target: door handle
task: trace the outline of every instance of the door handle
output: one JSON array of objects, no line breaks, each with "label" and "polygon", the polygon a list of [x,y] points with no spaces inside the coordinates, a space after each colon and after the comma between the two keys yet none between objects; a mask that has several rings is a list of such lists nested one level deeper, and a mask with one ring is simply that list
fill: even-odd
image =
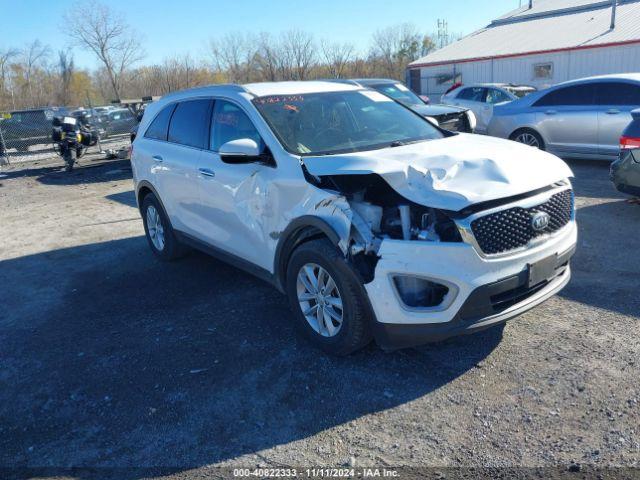
[{"label": "door handle", "polygon": [[154,161],[159,162],[163,162],[163,160],[162,156],[156,155],[155,155],[152,157]]},{"label": "door handle", "polygon": [[616,109],[610,109],[605,112],[610,115],[611,115],[620,113],[620,110]]},{"label": "door handle", "polygon": [[554,115],[558,112],[555,110],[548,110],[544,112],[545,114],[550,115]]},{"label": "door handle", "polygon": [[205,168],[199,168],[198,170],[201,175],[209,177],[215,177],[215,172],[209,169]]}]

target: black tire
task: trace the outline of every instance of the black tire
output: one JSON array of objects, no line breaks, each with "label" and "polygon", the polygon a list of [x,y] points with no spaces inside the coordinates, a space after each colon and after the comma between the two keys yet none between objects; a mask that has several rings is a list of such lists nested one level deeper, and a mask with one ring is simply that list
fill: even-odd
[{"label": "black tire", "polygon": [[544,151],[545,149],[545,145],[544,141],[539,133],[532,129],[528,128],[522,128],[513,132],[509,138],[511,140],[521,143],[526,144],[530,144],[521,140],[522,136],[530,135],[535,138],[535,140],[537,143],[537,148]]},{"label": "black tire", "polygon": [[[179,242],[171,225],[159,201],[153,193],[148,193],[143,199],[141,208],[141,212],[145,233],[149,246],[156,257],[163,261],[171,261],[182,257],[188,252],[188,248]],[[164,245],[162,249],[158,249],[151,238],[149,231],[149,227],[147,223],[147,211],[152,205],[158,215],[163,229]]]},{"label": "black tire", "polygon": [[[295,317],[296,328],[316,346],[328,353],[341,356],[350,354],[366,346],[372,339],[371,328],[373,316],[366,292],[359,276],[352,266],[336,248],[326,239],[308,241],[298,247],[292,254],[289,260],[286,275],[286,292]],[[302,267],[309,263],[313,263],[325,269],[334,281],[339,291],[343,306],[342,325],[335,336],[323,336],[314,330],[305,317],[299,303],[297,291],[297,281],[298,274]]]}]

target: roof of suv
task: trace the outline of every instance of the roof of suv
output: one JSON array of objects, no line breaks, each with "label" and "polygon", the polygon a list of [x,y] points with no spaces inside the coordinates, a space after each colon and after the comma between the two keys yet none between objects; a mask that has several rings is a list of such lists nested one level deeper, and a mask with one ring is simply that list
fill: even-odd
[{"label": "roof of suv", "polygon": [[246,91],[257,96],[278,95],[289,95],[340,91],[359,90],[357,86],[348,84],[328,81],[286,81],[284,82],[275,82],[253,83],[243,85]]},{"label": "roof of suv", "polygon": [[216,84],[192,88],[173,92],[162,97],[163,101],[168,99],[189,97],[195,95],[213,95],[223,93],[229,93],[233,92],[238,93],[245,92],[258,97],[272,95],[295,95],[313,93],[343,91],[353,91],[361,89],[361,87],[349,84],[326,81],[284,81],[282,82],[273,82],[251,83],[242,85],[234,84]]}]

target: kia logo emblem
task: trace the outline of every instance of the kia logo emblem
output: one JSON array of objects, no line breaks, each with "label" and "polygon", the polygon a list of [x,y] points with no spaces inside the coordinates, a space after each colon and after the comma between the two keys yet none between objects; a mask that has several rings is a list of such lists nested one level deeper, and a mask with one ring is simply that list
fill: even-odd
[{"label": "kia logo emblem", "polygon": [[532,215],[532,219],[531,223],[532,227],[535,231],[541,231],[545,229],[549,224],[550,217],[548,213],[544,212],[536,212]]}]

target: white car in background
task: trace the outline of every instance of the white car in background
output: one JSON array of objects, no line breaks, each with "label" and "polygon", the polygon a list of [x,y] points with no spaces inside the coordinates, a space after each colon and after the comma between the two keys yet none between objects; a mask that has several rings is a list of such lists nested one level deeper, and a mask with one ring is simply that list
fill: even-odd
[{"label": "white car in background", "polygon": [[516,100],[536,91],[536,88],[531,86],[499,83],[481,84],[463,85],[441,97],[441,102],[445,104],[458,106],[470,109],[475,115],[477,120],[476,133],[487,133],[487,128],[492,117],[494,105]]},{"label": "white car in background", "polygon": [[161,260],[177,259],[187,245],[215,255],[270,282],[288,296],[297,326],[316,345],[332,354],[346,354],[361,348],[374,338],[385,349],[401,348],[477,331],[518,316],[558,292],[570,280],[570,263],[577,237],[569,166],[549,153],[514,142],[439,129],[417,113],[377,91],[354,85],[329,82],[283,82],[254,84],[209,86],[173,93],[148,106],[133,145],[132,162],[135,191],[150,249]]}]

